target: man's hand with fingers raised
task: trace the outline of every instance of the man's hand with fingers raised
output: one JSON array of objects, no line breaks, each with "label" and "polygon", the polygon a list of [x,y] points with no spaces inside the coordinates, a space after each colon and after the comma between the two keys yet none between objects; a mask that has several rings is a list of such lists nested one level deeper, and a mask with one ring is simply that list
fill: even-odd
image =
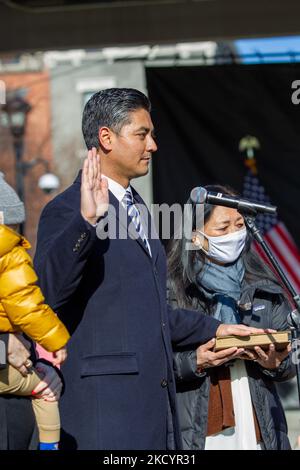
[{"label": "man's hand with fingers raised", "polygon": [[93,147],[88,153],[83,165],[81,185],[81,213],[83,218],[92,225],[96,224],[99,218],[103,216],[107,212],[109,203],[108,182],[106,178],[101,176],[101,168],[100,157],[95,147]]}]

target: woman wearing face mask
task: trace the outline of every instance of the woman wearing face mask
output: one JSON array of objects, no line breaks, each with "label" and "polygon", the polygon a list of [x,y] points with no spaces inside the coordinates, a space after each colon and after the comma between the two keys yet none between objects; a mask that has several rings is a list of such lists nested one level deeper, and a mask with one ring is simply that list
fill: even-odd
[{"label": "woman wearing face mask", "polygon": [[[221,352],[213,352],[214,339],[194,351],[174,351],[177,386],[177,393],[184,449],[290,449],[284,413],[274,383],[294,377],[294,371],[291,360],[290,347],[279,353],[272,344],[267,352],[256,346],[254,351],[246,350],[242,357],[228,362]],[[250,247],[251,243],[242,216],[234,209],[204,204],[204,226],[195,227],[195,207],[189,199],[190,216],[186,213],[183,229],[183,238],[171,242],[168,252],[169,286],[169,302],[175,306],[194,309],[198,307],[225,323],[243,323],[250,326],[283,330],[288,328],[286,319],[289,312],[289,305],[280,286],[269,269]],[[221,186],[207,186],[206,190],[236,196],[233,191]],[[192,229],[192,236],[187,239],[187,225]],[[192,238],[192,249],[187,249]]]}]

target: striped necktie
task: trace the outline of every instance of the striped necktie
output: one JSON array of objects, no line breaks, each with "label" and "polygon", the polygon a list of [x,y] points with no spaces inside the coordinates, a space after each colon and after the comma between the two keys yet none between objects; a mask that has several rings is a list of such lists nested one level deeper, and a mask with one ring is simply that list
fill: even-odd
[{"label": "striped necktie", "polygon": [[122,200],[122,201],[124,205],[127,210],[128,215],[131,219],[136,229],[136,230],[144,244],[151,257],[152,255],[150,246],[142,225],[140,214],[137,208],[134,203],[133,198],[133,196],[130,190],[126,190],[126,192]]}]

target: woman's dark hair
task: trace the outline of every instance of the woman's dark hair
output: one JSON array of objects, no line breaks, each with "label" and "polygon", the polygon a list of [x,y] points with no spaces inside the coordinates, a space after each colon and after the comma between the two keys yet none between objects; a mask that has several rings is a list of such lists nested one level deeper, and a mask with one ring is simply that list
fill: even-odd
[{"label": "woman's dark hair", "polygon": [[[187,243],[191,243],[192,232],[203,227],[196,227],[196,207],[189,198],[187,202],[184,218],[182,232],[182,236],[177,239],[172,239],[168,245],[167,249],[168,267],[168,281],[170,297],[176,300],[179,307],[196,309],[200,306],[206,311],[210,312],[207,304],[207,300],[201,299],[201,295],[197,287],[196,278],[203,268],[204,264],[205,256],[202,250],[187,250]],[[245,281],[252,282],[269,279],[273,282],[278,283],[277,279],[269,267],[264,263],[256,253],[251,246],[252,241],[248,233],[242,256],[245,268]],[[222,193],[229,196],[238,196],[238,193],[228,186],[214,185],[204,186],[207,191]],[[206,203],[204,206],[204,224],[208,222],[216,206]],[[185,230],[188,225],[189,229]]]},{"label": "woman's dark hair", "polygon": [[85,142],[88,149],[94,147],[99,148],[99,141],[98,132],[100,127],[107,127],[117,133],[119,133],[124,125],[130,123],[130,113],[140,109],[144,109],[150,113],[151,107],[149,99],[141,92],[135,89],[125,88],[112,88],[99,91],[90,98],[86,104],[83,112],[82,123],[82,130]]}]

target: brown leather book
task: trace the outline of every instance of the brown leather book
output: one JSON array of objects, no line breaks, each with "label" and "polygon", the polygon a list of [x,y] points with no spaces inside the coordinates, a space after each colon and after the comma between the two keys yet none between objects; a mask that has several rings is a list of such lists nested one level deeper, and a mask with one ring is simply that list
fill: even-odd
[{"label": "brown leather book", "polygon": [[252,334],[246,337],[230,335],[216,338],[216,342],[215,346],[214,351],[218,351],[224,349],[232,347],[241,347],[253,350],[254,346],[259,346],[263,349],[268,349],[270,344],[274,344],[277,351],[282,350],[286,348],[291,341],[291,335],[290,331],[278,331],[280,332],[272,333]]}]

